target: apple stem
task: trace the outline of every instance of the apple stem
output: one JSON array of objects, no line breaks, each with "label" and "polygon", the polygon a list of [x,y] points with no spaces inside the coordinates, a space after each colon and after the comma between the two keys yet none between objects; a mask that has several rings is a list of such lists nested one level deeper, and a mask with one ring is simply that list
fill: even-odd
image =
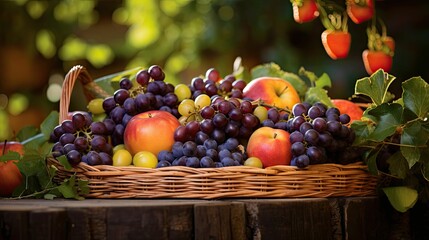
[{"label": "apple stem", "polygon": [[273,139],[274,138],[278,137],[277,136],[277,133],[274,133]]},{"label": "apple stem", "polygon": [[285,86],[283,90],[279,93],[279,95],[283,94],[288,88],[288,86]]},{"label": "apple stem", "polygon": [[6,154],[5,153],[7,142],[7,140],[5,140],[3,144],[2,155]]}]

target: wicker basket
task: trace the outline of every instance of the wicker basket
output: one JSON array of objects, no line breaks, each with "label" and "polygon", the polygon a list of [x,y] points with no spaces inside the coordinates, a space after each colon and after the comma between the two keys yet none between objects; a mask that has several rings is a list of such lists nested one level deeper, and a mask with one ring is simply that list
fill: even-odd
[{"label": "wicker basket", "polygon": [[[58,168],[56,180],[61,181],[75,174],[79,179],[85,179],[89,181],[90,193],[85,197],[92,198],[190,198],[209,199],[232,198],[246,198],[323,197],[371,196],[376,194],[377,177],[369,174],[366,165],[361,162],[347,165],[327,164],[311,165],[305,169],[299,169],[293,166],[275,166],[262,169],[243,166],[216,168],[208,168],[170,167],[150,169],[131,166],[125,167],[118,167],[105,165],[93,166],[81,163],[76,166],[71,170],[66,170],[55,158],[47,158],[48,164],[53,165]],[[84,67],[74,66],[67,75],[63,87],[63,93],[60,105],[60,121],[66,118],[71,94],[76,79],[80,79],[84,86],[92,81]]]}]

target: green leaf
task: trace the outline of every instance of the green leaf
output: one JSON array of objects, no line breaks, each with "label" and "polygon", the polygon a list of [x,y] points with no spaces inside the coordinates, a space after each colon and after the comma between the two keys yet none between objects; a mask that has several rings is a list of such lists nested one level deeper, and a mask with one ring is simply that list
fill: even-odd
[{"label": "green leaf", "polygon": [[387,98],[388,88],[395,78],[395,77],[391,76],[386,73],[381,69],[374,73],[369,77],[367,77],[357,80],[355,86],[355,94],[360,94],[365,95],[371,98],[374,104],[379,105],[386,102]]},{"label": "green leaf", "polygon": [[44,195],[44,199],[48,200],[52,200],[57,197],[56,195],[49,193]]},{"label": "green leaf", "polygon": [[17,140],[18,139],[20,143],[21,142],[34,136],[39,132],[39,129],[34,126],[26,126],[28,127],[24,127],[18,132],[17,136]]},{"label": "green leaf", "polygon": [[1,156],[0,157],[0,162],[5,162],[11,160],[19,160],[21,157],[20,153],[13,151],[8,151],[7,153]]},{"label": "green leaf", "polygon": [[429,133],[427,129],[423,128],[421,122],[415,121],[408,124],[403,128],[403,132],[401,138],[401,151],[404,156],[408,162],[410,170],[413,165],[419,161],[420,157],[420,148],[424,147],[427,142],[428,142],[429,138]]},{"label": "green leaf", "polygon": [[64,181],[58,188],[58,189],[64,197],[65,198],[74,198],[78,197],[78,195],[74,185],[75,185],[75,176],[73,176],[69,179]]},{"label": "green leaf", "polygon": [[376,120],[377,124],[374,129],[374,131],[367,137],[371,140],[379,142],[384,140],[385,138],[394,134],[398,126],[401,126],[402,120],[403,109],[401,105],[396,103],[385,103],[378,106],[368,111],[368,114],[373,116]]},{"label": "green leaf", "polygon": [[353,144],[357,146],[361,145],[365,145],[368,144],[368,140],[367,142],[368,137],[373,131],[375,127],[374,124],[373,125],[371,121],[368,121],[356,120],[352,122],[350,127],[353,129],[356,135],[356,136],[355,140]]},{"label": "green leaf", "polygon": [[403,213],[414,206],[418,199],[418,192],[414,189],[404,186],[400,186],[396,187],[391,187],[383,188],[383,190],[392,206],[398,211]]},{"label": "green leaf", "polygon": [[32,176],[36,176],[39,172],[44,171],[45,171],[45,158],[39,155],[39,154],[36,150],[26,149],[25,153],[21,160],[17,162],[17,165],[22,174],[29,177]]},{"label": "green leaf", "polygon": [[61,157],[60,155],[57,159],[62,166],[67,170],[71,170],[72,168],[72,167],[65,156],[63,154]]},{"label": "green leaf", "polygon": [[421,77],[414,77],[409,79],[402,83],[403,93],[402,97],[404,102],[405,107],[409,109],[417,115],[418,117],[423,118],[427,116],[429,109],[429,84],[424,81]]},{"label": "green leaf", "polygon": [[306,93],[305,97],[305,101],[311,103],[309,104],[313,104],[317,102],[321,102],[328,106],[332,106],[332,104],[331,99],[330,99],[326,90],[322,88],[314,87],[310,87]]},{"label": "green leaf", "polygon": [[408,165],[407,161],[401,153],[402,152],[398,151],[391,156],[387,160],[387,161],[389,164],[389,170],[391,174],[399,178],[404,179],[406,178],[409,171]]},{"label": "green leaf", "polygon": [[378,175],[377,159],[377,157],[379,150],[375,150],[375,149],[371,151],[370,156],[367,160],[367,164],[369,173],[373,175]]},{"label": "green leaf", "polygon": [[329,89],[332,85],[331,80],[328,74],[324,73],[317,79],[318,80],[314,83],[316,83],[316,87],[322,88],[329,87]]},{"label": "green leaf", "polygon": [[59,123],[59,113],[56,111],[52,111],[45,119],[41,124],[40,127],[41,132],[45,137],[46,140],[48,140],[50,136],[50,135],[53,131],[53,130]]},{"label": "green leaf", "polygon": [[295,74],[290,72],[286,72],[281,69],[280,66],[274,63],[266,63],[268,64],[259,65],[251,69],[251,79],[268,76],[271,77],[276,77],[281,78],[287,81],[293,86],[300,96],[304,97],[306,90],[307,92],[307,86],[304,80],[302,80],[299,76]]},{"label": "green leaf", "polygon": [[81,194],[85,195],[90,193],[89,182],[90,181],[86,180],[79,179],[78,181],[78,185],[80,194]]}]

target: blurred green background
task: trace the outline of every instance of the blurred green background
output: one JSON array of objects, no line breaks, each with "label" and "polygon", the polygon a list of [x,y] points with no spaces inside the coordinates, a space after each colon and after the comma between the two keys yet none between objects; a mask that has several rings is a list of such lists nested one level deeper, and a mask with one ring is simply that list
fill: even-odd
[{"label": "blurred green background", "polygon": [[[188,82],[194,77],[204,73],[208,68],[215,67],[224,76],[232,72],[234,60],[239,56],[246,70],[263,63],[275,62],[285,71],[296,73],[301,66],[320,75],[325,72],[330,76],[334,87],[328,91],[331,98],[347,98],[353,94],[355,80],[368,76],[363,65],[361,55],[367,44],[366,29],[369,23],[355,24],[349,20],[349,31],[352,35],[352,45],[348,58],[339,60],[330,59],[323,48],[320,35],[324,29],[319,19],[300,25],[293,20],[292,7],[290,0],[90,0],[1,0],[0,8],[0,139],[12,139],[21,128],[28,125],[38,126],[50,111],[58,109],[58,93],[64,76],[72,66],[79,64],[86,66],[93,79],[134,67],[147,67],[154,64],[160,65],[166,71],[166,80],[173,83]],[[398,78],[391,91],[400,95],[400,83],[415,75],[429,80],[429,70],[427,59],[429,52],[429,29],[427,23],[429,8],[429,1],[414,1],[376,0],[375,4],[377,16],[382,18],[387,27],[388,34],[396,40],[396,50],[391,74]],[[85,110],[86,104],[80,88],[76,86],[70,110]],[[344,6],[344,1],[334,1]]]}]

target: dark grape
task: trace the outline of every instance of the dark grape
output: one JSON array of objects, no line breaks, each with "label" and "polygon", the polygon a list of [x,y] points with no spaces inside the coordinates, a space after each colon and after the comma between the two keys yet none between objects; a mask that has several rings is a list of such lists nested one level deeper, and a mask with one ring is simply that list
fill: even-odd
[{"label": "dark grape", "polygon": [[112,156],[109,154],[104,152],[101,152],[100,151],[99,156],[101,160],[101,164],[104,165],[112,165],[113,163]]},{"label": "dark grape", "polygon": [[232,88],[238,89],[242,91],[246,86],[247,84],[244,80],[240,79],[236,80],[235,80],[232,85],[234,87]]},{"label": "dark grape", "polygon": [[218,145],[217,141],[216,141],[213,139],[207,139],[203,144],[206,149],[217,149]]},{"label": "dark grape", "polygon": [[153,65],[149,67],[148,72],[151,77],[156,81],[163,81],[165,77],[165,75],[161,67],[157,65]]},{"label": "dark grape", "polygon": [[62,146],[64,146],[69,143],[73,143],[75,139],[75,138],[74,134],[70,133],[65,133],[59,138],[59,142],[60,142]]},{"label": "dark grape", "polygon": [[188,141],[183,144],[182,149],[183,155],[186,156],[191,157],[196,155],[197,149],[197,144],[195,142],[191,141]]},{"label": "dark grape", "polygon": [[215,111],[213,107],[211,106],[206,106],[202,108],[200,112],[201,117],[205,119],[209,119],[213,118],[214,114],[215,116]]},{"label": "dark grape", "polygon": [[211,137],[215,140],[216,140],[217,143],[220,144],[224,142],[226,138],[226,135],[224,131],[219,129],[215,128],[211,134]]},{"label": "dark grape", "polygon": [[298,156],[295,161],[296,161],[295,163],[298,168],[303,168],[307,167],[310,163],[310,160],[308,156],[304,154],[303,154],[299,156]]},{"label": "dark grape", "polygon": [[246,113],[243,115],[242,124],[245,128],[252,129],[259,125],[260,121],[259,122],[259,118],[254,115],[250,113]]},{"label": "dark grape", "polygon": [[124,89],[119,89],[115,91],[113,95],[115,102],[121,105],[123,104],[126,99],[130,97],[129,91]]},{"label": "dark grape", "polygon": [[196,77],[191,80],[191,86],[196,90],[204,91],[205,89],[205,84],[204,80],[200,77]]},{"label": "dark grape", "polygon": [[187,157],[186,156],[182,156],[182,157],[177,158],[173,161],[172,166],[186,166],[186,161]]},{"label": "dark grape", "polygon": [[306,131],[304,135],[304,140],[308,143],[314,146],[317,145],[319,138],[319,134],[316,130],[312,129],[310,129]]},{"label": "dark grape", "polygon": [[301,124],[299,128],[299,131],[304,134],[309,130],[314,128],[313,127],[312,124],[308,122],[305,122]]},{"label": "dark grape", "polygon": [[133,86],[133,85],[130,79],[125,77],[121,79],[119,83],[119,87],[122,89],[128,90],[132,88]]},{"label": "dark grape", "polygon": [[172,154],[174,158],[178,158],[183,156],[183,143],[181,142],[176,141],[173,145],[172,148]]},{"label": "dark grape", "polygon": [[216,82],[220,80],[221,79],[220,74],[215,68],[211,68],[207,70],[206,73],[205,77],[209,80],[214,81],[212,82]]},{"label": "dark grape", "polygon": [[228,122],[228,120],[226,116],[225,115],[225,114],[218,112],[220,113],[216,113],[213,117],[212,122],[215,127],[219,129],[225,126]]},{"label": "dark grape", "polygon": [[236,149],[239,145],[239,143],[238,139],[234,138],[228,138],[225,143],[226,149],[229,149],[227,150],[232,151]]},{"label": "dark grape", "polygon": [[186,165],[187,167],[198,168],[200,167],[200,160],[196,157],[188,157],[186,160]]},{"label": "dark grape", "polygon": [[171,92],[170,92],[165,95],[164,94],[163,100],[164,104],[170,107],[173,107],[177,105],[178,103],[178,99],[177,95]]},{"label": "dark grape", "polygon": [[243,114],[250,113],[254,112],[253,111],[253,107],[251,102],[246,100],[242,102],[240,106],[240,110],[241,110]]},{"label": "dark grape", "polygon": [[109,115],[112,120],[117,124],[118,124],[122,123],[122,119],[125,113],[125,111],[122,107],[118,106],[111,111]]},{"label": "dark grape", "polygon": [[65,145],[64,144],[63,151],[63,152],[67,154],[69,152],[72,150],[77,150],[74,144],[75,143],[69,143]]},{"label": "dark grape", "polygon": [[76,165],[81,162],[82,155],[81,154],[81,153],[76,150],[72,150],[67,153],[66,157],[68,161],[71,165]]},{"label": "dark grape", "polygon": [[221,163],[222,163],[224,167],[232,166],[236,166],[238,165],[237,162],[238,161],[236,161],[230,157],[226,157],[222,159],[221,158]]},{"label": "dark grape", "polygon": [[62,121],[61,126],[65,134],[66,133],[75,133],[76,130],[72,121],[73,120],[66,120]]},{"label": "dark grape", "polygon": [[136,115],[137,111],[136,105],[135,103],[135,99],[133,98],[128,98],[124,101],[123,106],[123,107],[126,113],[130,115]]},{"label": "dark grape", "polygon": [[215,167],[215,163],[214,163],[213,159],[207,156],[205,156],[200,159],[200,167],[203,168],[213,168]]},{"label": "dark grape", "polygon": [[184,142],[188,139],[186,129],[186,127],[182,125],[178,127],[177,127],[174,133],[174,140],[177,142]]},{"label": "dark grape", "polygon": [[90,127],[91,131],[92,134],[101,135],[107,135],[107,128],[104,122],[93,122]]},{"label": "dark grape", "polygon": [[85,155],[87,156],[87,160],[86,160],[89,165],[93,166],[97,165],[101,165],[102,164],[102,160],[98,152],[94,151],[90,151]]},{"label": "dark grape", "polygon": [[102,104],[102,106],[105,112],[108,114],[115,108],[117,104],[116,103],[115,98],[114,100],[113,96],[112,96],[105,98]]},{"label": "dark grape", "polygon": [[211,134],[212,133],[214,129],[214,125],[211,119],[204,119],[200,124],[200,130],[207,134]]},{"label": "dark grape", "polygon": [[167,150],[163,150],[158,153],[157,157],[160,162],[163,161],[169,161],[167,162],[172,163],[174,159],[173,153]]},{"label": "dark grape", "polygon": [[74,126],[74,129],[79,130],[79,129],[83,129],[84,128],[86,124],[85,123],[85,118],[83,114],[79,113],[75,113],[72,115],[72,119],[71,119]]},{"label": "dark grape", "polygon": [[138,83],[142,86],[147,86],[147,85],[149,82],[151,77],[148,71],[149,70],[140,70],[136,75],[136,79],[137,83]]},{"label": "dark grape", "polygon": [[326,131],[327,127],[327,123],[325,119],[321,117],[318,117],[314,119],[312,123],[313,127],[313,129],[314,129],[320,133]]},{"label": "dark grape", "polygon": [[327,131],[328,131],[335,136],[338,136],[341,132],[341,130],[342,126],[340,122],[336,121],[328,121],[327,124]]},{"label": "dark grape", "polygon": [[308,111],[308,115],[310,118],[311,119],[315,119],[315,118],[323,116],[322,113],[322,112],[319,107],[315,106],[311,106],[313,107],[310,107]]},{"label": "dark grape", "polygon": [[292,112],[294,116],[302,116],[307,114],[307,110],[306,106],[302,103],[299,103],[295,104],[292,108]]},{"label": "dark grape", "polygon": [[81,152],[82,152],[88,149],[89,145],[88,146],[88,141],[86,137],[76,137],[74,141],[74,143],[76,150],[80,151]]},{"label": "dark grape", "polygon": [[195,142],[198,144],[203,144],[208,138],[209,140],[209,135],[201,131],[198,131],[195,135]]},{"label": "dark grape", "polygon": [[303,142],[296,142],[291,145],[291,151],[294,156],[298,156],[303,154],[307,151],[306,150],[305,146]]},{"label": "dark grape", "polygon": [[279,121],[280,119],[280,115],[277,109],[274,108],[270,108],[267,112],[268,119],[272,120],[275,123]]},{"label": "dark grape", "polygon": [[296,142],[303,142],[304,140],[304,135],[302,133],[298,131],[295,131],[291,133],[289,137],[290,139],[291,144],[295,143]]},{"label": "dark grape", "polygon": [[206,152],[206,156],[207,156],[214,160],[215,161],[217,161],[219,159],[218,156],[218,151],[215,149],[207,149]]},{"label": "dark grape", "polygon": [[228,122],[224,129],[225,133],[228,137],[238,137],[240,133],[240,125],[238,123],[231,121],[229,122]]},{"label": "dark grape", "polygon": [[339,121],[343,124],[348,124],[350,121],[351,120],[349,115],[347,114],[342,114],[340,115],[339,116]]},{"label": "dark grape", "polygon": [[150,92],[156,95],[159,94],[160,94],[161,90],[159,87],[159,85],[155,82],[149,82],[147,86],[147,92]]}]

